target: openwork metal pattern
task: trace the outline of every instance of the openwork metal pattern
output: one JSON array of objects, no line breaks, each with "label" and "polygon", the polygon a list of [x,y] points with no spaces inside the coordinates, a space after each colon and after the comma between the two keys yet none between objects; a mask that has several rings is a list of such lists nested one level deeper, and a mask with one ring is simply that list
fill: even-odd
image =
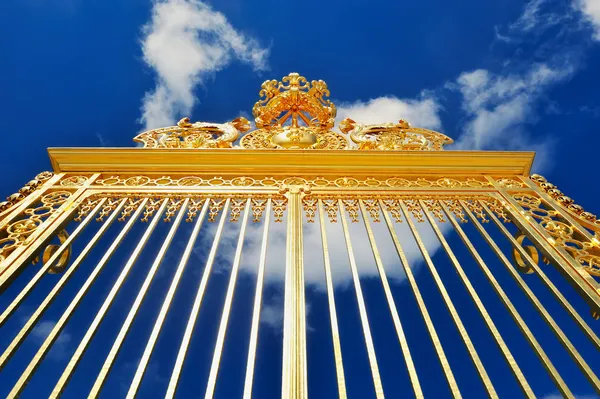
[{"label": "openwork metal pattern", "polygon": [[[182,120],[175,126],[143,132],[134,138],[143,148],[49,149],[54,171],[40,174],[0,206],[0,343],[0,397],[181,397],[185,396],[302,399],[314,397],[500,397],[507,394],[535,398],[555,392],[569,399],[586,390],[600,395],[598,319],[600,315],[600,222],[539,175],[529,176],[534,153],[441,151],[453,140],[440,133],[413,127],[406,121],[365,125],[348,118],[333,132],[336,111],[326,83],[293,73],[280,80],[265,81],[253,110],[257,129],[251,132],[244,117],[222,124]],[[275,333],[270,330],[272,300],[281,295],[283,320]],[[281,374],[265,376],[264,364],[275,353]],[[69,347],[58,361],[51,354],[69,336]],[[165,375],[148,391],[157,361]],[[135,361],[123,362],[133,352]]]}]

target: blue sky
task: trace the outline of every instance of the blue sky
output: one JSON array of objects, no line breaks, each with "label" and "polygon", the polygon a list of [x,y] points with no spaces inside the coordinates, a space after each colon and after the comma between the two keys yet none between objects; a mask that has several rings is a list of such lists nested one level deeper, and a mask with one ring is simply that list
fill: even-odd
[{"label": "blue sky", "polygon": [[[328,83],[340,119],[347,116],[364,123],[391,122],[403,117],[414,125],[438,130],[455,139],[454,149],[537,150],[535,172],[541,173],[587,209],[597,214],[595,175],[600,137],[600,4],[599,0],[461,1],[308,1],[300,2],[222,0],[209,3],[189,0],[147,1],[5,0],[0,5],[0,106],[4,135],[0,153],[5,173],[0,174],[1,191],[8,196],[41,171],[51,169],[45,148],[65,146],[133,146],[132,139],[140,130],[172,124],[185,115],[195,120],[222,122],[243,115],[249,117],[261,83],[296,71],[310,79],[323,79]],[[265,331],[261,372],[256,375],[259,397],[277,397],[279,373],[277,340],[280,315],[281,292],[276,288],[282,272],[274,269],[266,296],[266,319],[273,325]],[[309,325],[327,324],[326,301],[322,287],[322,266],[310,269]],[[390,392],[401,392],[408,377],[394,378],[398,353],[391,349],[382,356],[382,374]],[[363,347],[354,308],[342,306],[340,322],[349,332],[344,338],[346,347]],[[311,390],[326,398],[336,394],[331,361],[322,373],[310,372]],[[371,390],[350,377],[366,372],[365,353],[350,350],[349,382],[359,397],[369,397]],[[51,382],[54,361],[65,362],[76,345],[76,326],[62,336],[62,349],[44,363]],[[354,301],[347,267],[342,255],[337,263],[337,300],[343,303]],[[156,386],[165,387],[169,374],[170,353],[164,348],[151,368]],[[310,353],[330,353],[329,331],[316,328],[310,332]],[[373,298],[369,310],[386,309],[377,280],[367,278],[364,290]],[[118,367],[125,382],[138,353],[124,353]],[[536,393],[553,396],[555,389],[541,376],[536,376]],[[379,342],[394,344],[393,326],[380,324]],[[396,279],[398,303],[413,300],[402,285],[403,276],[390,274]],[[234,393],[240,369],[232,368],[224,377]],[[225,290],[228,276],[225,272],[210,288],[214,293]],[[190,361],[202,370],[210,366],[210,353]],[[90,387],[84,382],[67,392],[68,397],[78,397]],[[250,301],[253,286],[241,283],[239,297]],[[37,332],[41,337],[59,314],[56,309]],[[375,275],[373,261],[366,256],[362,276]],[[117,375],[106,395],[118,394],[122,382]],[[239,325],[248,325],[249,317],[236,304]],[[425,343],[416,346],[425,360],[432,354]],[[190,376],[181,392],[196,392]],[[429,386],[430,395],[444,394],[444,387]],[[592,395],[591,387],[581,386],[580,395]],[[199,266],[208,250],[197,250]],[[576,295],[572,297],[582,311],[587,311]],[[436,314],[443,319],[445,309],[441,303]],[[112,283],[108,274],[104,291],[99,287],[100,296]],[[269,263],[274,266],[281,254],[275,253]],[[152,382],[146,382],[146,395],[153,391]],[[502,378],[508,370],[498,370],[495,377]],[[0,395],[11,387],[0,383]],[[577,385],[581,378],[566,372]],[[104,357],[100,337],[96,349]],[[321,359],[314,355],[309,361],[318,365]],[[506,386],[506,394],[514,394],[515,387]],[[115,259],[126,260],[127,249]],[[418,337],[418,330],[407,332],[408,336]],[[319,245],[317,232],[309,237]],[[238,350],[244,351],[243,332]],[[431,370],[437,382],[440,370]],[[522,355],[524,364],[535,361]],[[464,372],[463,381],[475,375]],[[80,320],[81,329],[91,320]],[[470,397],[481,397],[476,388]],[[434,238],[427,244],[435,251]],[[233,243],[237,227],[231,227]],[[251,281],[252,272],[241,277]],[[164,289],[164,280],[155,290]],[[19,365],[7,373],[17,373]]]}]

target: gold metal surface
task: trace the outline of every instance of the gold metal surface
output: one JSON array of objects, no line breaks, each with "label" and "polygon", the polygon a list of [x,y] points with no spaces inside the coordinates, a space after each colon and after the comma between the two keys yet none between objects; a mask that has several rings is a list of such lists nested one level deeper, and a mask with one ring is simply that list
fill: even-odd
[{"label": "gold metal surface", "polygon": [[252,322],[250,336],[243,397],[245,399],[251,399],[252,395],[252,388],[255,365],[256,353],[258,342],[258,333],[264,281],[269,232],[271,220],[271,198],[266,201],[266,216],[264,222],[263,232],[258,271],[253,309]]},{"label": "gold metal surface", "polygon": [[158,223],[168,204],[168,200],[163,200],[151,222],[147,227],[143,235],[131,254],[114,284],[96,315],[75,351],[53,390],[50,396],[52,398],[56,398],[60,396],[70,379],[92,339],[93,339],[100,324],[103,320],[129,273],[146,244]]},{"label": "gold metal surface", "polygon": [[350,118],[346,118],[340,124],[340,130],[345,133],[348,133],[352,141],[358,145],[358,149],[363,150],[373,150],[428,151],[437,151],[442,150],[444,145],[453,143],[453,140],[443,134],[427,129],[411,127],[407,121],[401,120],[397,124],[389,123],[366,125],[356,122]]},{"label": "gold metal surface", "polygon": [[[133,139],[145,148],[49,148],[53,172],[43,172],[0,204],[0,293],[11,296],[0,315],[0,326],[18,322],[19,311],[35,310],[15,329],[0,329],[0,339],[10,342],[0,357],[0,370],[6,367],[21,347],[54,303],[61,301],[65,287],[77,270],[87,271],[77,291],[32,358],[18,359],[28,364],[22,373],[1,385],[15,384],[7,397],[18,397],[69,323],[83,299],[89,296],[102,303],[83,337],[72,344],[77,347],[50,396],[60,396],[103,321],[110,320],[111,308],[144,246],[155,241],[152,233],[159,223],[172,223],[148,270],[143,269],[143,281],[88,396],[98,397],[121,350],[130,342],[146,344],[127,393],[128,399],[137,395],[155,347],[182,278],[205,221],[219,221],[194,299],[184,311],[190,311],[165,396],[174,397],[197,324],[208,283],[217,261],[227,219],[241,224],[216,340],[202,347],[214,348],[205,397],[214,397],[221,360],[229,342],[226,338],[246,234],[250,216],[257,223],[265,216],[255,288],[243,396],[251,399],[257,359],[270,224],[287,221],[281,399],[308,399],[305,253],[314,249],[304,244],[303,215],[309,224],[319,218],[338,397],[352,397],[345,375],[332,272],[335,258],[327,236],[325,216],[334,224],[340,216],[376,398],[384,396],[366,304],[371,298],[361,285],[361,271],[347,222],[363,221],[381,286],[403,357],[395,366],[406,366],[413,394],[421,399],[431,382],[427,369],[416,369],[417,348],[408,344],[408,321],[401,322],[395,289],[385,268],[386,248],[377,241],[373,226],[383,217],[423,321],[452,396],[462,397],[455,376],[463,371],[442,348],[445,329],[429,312],[393,221],[407,223],[421,256],[455,325],[488,395],[496,398],[500,381],[492,381],[471,339],[477,331],[467,331],[455,306],[459,301],[439,274],[415,222],[428,222],[461,281],[526,397],[536,397],[525,376],[545,369],[564,397],[574,397],[552,362],[554,348],[542,345],[521,316],[521,303],[510,298],[460,224],[472,223],[509,273],[539,315],[571,357],[565,368],[576,365],[599,394],[600,381],[590,366],[590,352],[576,349],[561,319],[555,320],[525,281],[539,278],[598,351],[600,339],[575,301],[584,300],[591,308],[593,318],[600,318],[600,221],[540,176],[530,174],[534,152],[477,151],[442,151],[453,140],[440,133],[410,126],[409,122],[363,124],[346,117],[334,132],[336,111],[326,83],[291,73],[280,81],[268,80],[261,85],[260,100],[254,105],[255,131],[243,116],[226,123],[192,122],[186,117],[173,126],[142,132]],[[502,327],[488,310],[439,223],[449,221],[502,303],[542,364],[522,370],[513,357],[514,350],[500,333]],[[149,336],[125,339],[142,314],[140,310],[184,218],[194,224]],[[116,265],[118,277],[106,297],[100,299],[92,288],[102,270],[111,268],[110,259],[137,222],[150,222],[124,265]],[[515,268],[483,225],[491,219],[512,246]],[[547,274],[539,259],[557,269],[581,297],[569,297]],[[107,242],[107,250],[94,265],[83,265],[94,246]],[[124,222],[115,237],[106,233],[115,220]],[[513,223],[517,230],[514,237],[503,223]],[[13,282],[24,282],[18,292],[11,291]],[[87,234],[95,219],[99,226]]]},{"label": "gold metal surface", "polygon": [[224,305],[215,346],[205,396],[206,399],[213,398],[216,385],[217,377],[224,344],[227,327],[231,310],[238,272],[240,265],[246,229],[248,222],[248,218],[251,212],[251,200],[249,197],[245,202],[243,219],[240,230],[232,267]]},{"label": "gold metal surface", "polygon": [[[215,235],[204,269],[197,293],[192,306],[184,334],[182,338],[177,357],[174,365],[165,397],[170,399],[174,397],[182,368],[184,363],[188,348],[198,316],[206,288],[212,269],[213,264],[217,254],[217,250],[225,223],[227,219],[227,214],[231,200],[227,198],[222,206],[222,210],[220,220]],[[220,205],[217,210],[220,210]]]},{"label": "gold metal surface", "polygon": [[[129,399],[135,397],[141,383],[155,345],[163,325],[179,283],[186,267],[209,208],[210,199],[205,199],[202,207],[201,214],[197,217],[183,254],[178,265],[164,300],[141,358],[139,362],[133,379],[130,386],[126,397]],[[198,208],[198,204],[189,205],[189,209],[188,214],[190,218],[194,216]]]},{"label": "gold metal surface", "polygon": [[[60,318],[56,323],[37,352],[9,394],[8,398],[15,398],[19,396],[30,378],[46,355],[62,330],[102,269],[106,264],[127,233],[139,217],[149,199],[144,199],[135,205],[137,209],[135,211],[96,266]],[[75,270],[74,264],[68,271]],[[44,309],[48,306],[44,303]],[[123,206],[128,202],[124,201]],[[116,210],[112,215],[116,215]],[[67,276],[66,272],[63,277]]]},{"label": "gold metal surface", "polygon": [[[546,353],[514,305],[500,285],[487,265],[481,257],[477,250],[462,228],[450,213],[447,206],[441,201],[441,205],[447,215],[455,230],[475,260],[498,296],[532,348],[556,385],[563,396],[570,398],[574,398],[572,393],[554,366]],[[468,207],[462,205],[465,212],[473,223],[478,229],[499,258],[503,256],[500,250]]]},{"label": "gold metal surface", "polygon": [[[505,267],[533,305],[553,332],[591,384],[598,393],[600,393],[600,381],[587,363],[582,357],[574,346],[541,302],[525,282],[521,276],[512,266],[512,265],[498,246],[478,220],[473,220],[474,216],[466,203],[462,202],[463,207],[475,225],[475,226],[492,248]],[[557,374],[557,385],[562,381],[558,379],[558,372],[550,368],[548,372]]]},{"label": "gold metal surface", "polygon": [[520,242],[516,240],[498,218],[482,200],[480,203],[492,220],[509,240],[513,245],[516,251],[520,253],[521,258],[526,263],[527,267],[538,275],[543,283],[550,291],[590,340],[595,346],[600,351],[600,339],[585,320],[577,312],[567,299],[552,282],[547,276],[543,270],[538,264],[538,260],[525,251]]},{"label": "gold metal surface", "polygon": [[385,398],[382,384],[370,327],[365,303],[359,277],[357,265],[351,240],[345,213],[345,205],[340,198],[338,204],[349,260],[359,311],[363,332],[369,360],[376,397],[381,399]]},{"label": "gold metal surface", "polygon": [[[488,374],[482,363],[480,358],[460,317],[449,294],[446,289],[442,279],[439,275],[432,259],[427,250],[415,225],[408,212],[409,211],[403,200],[400,206],[413,236],[429,270],[457,329],[462,339],[489,396],[493,398],[498,397],[492,384]],[[417,204],[413,204],[413,206],[418,206],[422,209],[416,211],[424,210],[423,202],[421,201]],[[425,215],[429,218],[431,217],[429,213],[425,211]]]},{"label": "gold metal surface", "polygon": [[302,198],[305,188],[301,186],[284,186],[288,202],[286,249],[286,260],[284,306],[282,393],[282,399],[308,399],[306,348],[306,320],[304,274],[304,250],[302,220]]},{"label": "gold metal surface", "polygon": [[[408,260],[400,242],[392,221],[381,200],[379,205],[382,205],[382,212],[396,250],[401,261],[402,266],[408,281],[415,297],[420,313],[423,318],[438,358],[442,367],[446,379],[453,397],[458,398],[462,397],[453,372],[441,343],[439,337],[424,301]],[[396,208],[400,206],[395,204]]]},{"label": "gold metal surface", "polygon": [[[416,370],[404,332],[384,267],[368,217],[367,211],[363,200],[359,200],[359,204],[361,213],[361,217],[365,226],[378,271],[388,304],[399,342],[407,368],[413,390],[416,398],[422,398],[424,397]],[[378,210],[375,208],[375,220],[379,221],[378,214]],[[376,202],[374,207],[380,206]]]},{"label": "gold metal surface", "polygon": [[[468,277],[436,222],[432,217],[428,211],[426,213],[427,218],[437,237],[456,270],[464,285],[476,306],[508,364],[513,374],[516,378],[522,390],[526,397],[533,399],[535,396],[530,386],[498,329],[495,324]],[[492,384],[489,379],[483,383]],[[447,219],[453,216],[446,214]],[[422,208],[427,207],[421,202]]]},{"label": "gold metal surface", "polygon": [[318,208],[321,239],[323,251],[324,265],[326,281],[328,301],[330,319],[332,335],[336,372],[338,391],[338,395],[340,399],[346,399],[347,395],[342,354],[337,317],[333,282],[331,270],[331,264],[329,250],[322,200],[318,199]]},{"label": "gold metal surface", "polygon": [[[116,208],[109,218],[96,233],[67,271],[63,274],[58,282],[29,318],[25,324],[0,357],[0,371],[5,365],[22,343],[60,292],[71,276],[87,256],[89,252],[95,245],[115,219],[125,204],[127,200],[123,199]],[[24,296],[19,295],[11,304],[2,315],[2,323],[6,320],[33,287],[28,285],[22,293]],[[42,358],[45,354],[38,352]],[[49,345],[53,344],[50,341]]]},{"label": "gold metal surface", "polygon": [[[163,260],[168,249],[187,209],[189,199],[185,199],[182,204],[177,216],[160,248],[158,253],[147,274],[143,283],[111,348],[95,381],[88,398],[96,398],[99,394],[101,390],[125,339],[140,307],[156,273]],[[161,209],[152,221],[157,221],[162,214]],[[168,202],[166,199],[163,204],[163,208]]]}]

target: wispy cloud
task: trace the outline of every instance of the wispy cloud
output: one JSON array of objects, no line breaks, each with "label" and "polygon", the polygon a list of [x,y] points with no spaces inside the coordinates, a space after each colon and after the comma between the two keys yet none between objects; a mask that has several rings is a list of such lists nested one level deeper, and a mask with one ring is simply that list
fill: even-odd
[{"label": "wispy cloud", "polygon": [[194,89],[213,74],[226,66],[234,59],[250,64],[256,70],[265,69],[269,51],[261,46],[255,39],[246,37],[232,26],[223,14],[215,11],[203,2],[195,0],[166,0],[154,2],[151,21],[143,28],[142,48],[145,62],[156,72],[156,87],[144,96],[141,119],[147,129],[170,125],[182,115],[189,114],[196,101]]},{"label": "wispy cloud", "polygon": [[[63,330],[54,343],[48,355],[49,358],[55,360],[62,360],[68,357],[69,353],[69,345],[73,337],[67,332]],[[55,326],[57,322],[48,320],[40,322],[35,326],[31,332],[31,336],[36,342],[42,344]]]},{"label": "wispy cloud", "polygon": [[542,63],[533,65],[527,70],[521,73],[495,74],[487,70],[481,69],[461,74],[454,85],[450,86],[462,93],[463,101],[462,106],[468,118],[465,131],[456,144],[456,148],[463,149],[485,149],[504,148],[521,149],[537,147],[543,150],[550,142],[541,143],[539,139],[534,142],[523,127],[525,123],[532,122],[535,118],[535,105],[544,94],[549,87],[570,77],[574,71],[574,67],[568,63],[561,65],[550,65]]},{"label": "wispy cloud", "polygon": [[454,148],[463,149],[525,149],[537,151],[536,166],[538,170],[548,166],[557,138],[547,135],[532,135],[530,127],[537,122],[540,112],[556,112],[547,95],[553,87],[569,80],[579,68],[586,48],[585,44],[574,45],[576,36],[581,33],[578,17],[570,4],[555,5],[546,0],[531,0],[525,4],[520,18],[504,27],[496,27],[497,50],[510,54],[498,69],[476,69],[463,72],[455,82],[448,83],[446,87],[459,92],[462,97],[462,108],[466,115],[463,131]]}]

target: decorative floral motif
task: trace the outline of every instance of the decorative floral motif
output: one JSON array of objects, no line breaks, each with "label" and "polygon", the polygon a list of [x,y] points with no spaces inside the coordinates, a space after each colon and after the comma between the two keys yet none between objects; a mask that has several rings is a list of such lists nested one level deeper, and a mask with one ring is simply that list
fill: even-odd
[{"label": "decorative floral motif", "polygon": [[77,175],[73,176],[70,176],[62,180],[60,183],[61,186],[82,186],[89,179],[85,176]]},{"label": "decorative floral motif", "polygon": [[334,187],[347,188],[351,187],[364,188],[389,187],[396,188],[492,188],[492,184],[484,180],[471,177],[440,178],[436,179],[416,178],[392,177],[381,180],[373,177],[360,178],[345,176],[329,179],[322,177],[307,178],[303,177],[296,177],[276,178],[271,176],[262,178],[257,178],[242,176],[231,179],[225,179],[219,176],[208,178],[204,178],[197,176],[173,177],[169,176],[154,177],[139,175],[141,176],[111,176],[95,180],[94,185],[105,186],[142,186],[146,187],[157,186],[212,187],[221,186],[244,187],[269,187],[283,185],[307,185],[313,187]]},{"label": "decorative floral motif", "polygon": [[552,210],[542,198],[531,194],[521,193],[513,194],[513,197],[519,204],[524,209],[525,215],[538,222],[539,226],[541,227],[552,237],[554,245],[562,248],[574,258],[582,266],[585,271],[594,276],[600,276],[600,248],[582,234],[577,232],[571,225],[564,222],[561,218],[559,212]]},{"label": "decorative floral motif", "polygon": [[30,194],[34,191],[53,176],[53,172],[42,172],[35,177],[35,179],[31,180],[17,192],[7,197],[6,201],[0,202],[0,221],[6,214],[2,215],[4,211],[5,211],[12,207],[24,199]]},{"label": "decorative floral motif", "polygon": [[51,215],[70,197],[71,193],[67,191],[53,191],[42,196],[37,203],[23,212],[22,217],[8,224],[5,229],[4,233],[5,237],[0,240],[0,262],[4,261],[14,250],[28,242],[29,238],[34,234],[43,222]]}]

